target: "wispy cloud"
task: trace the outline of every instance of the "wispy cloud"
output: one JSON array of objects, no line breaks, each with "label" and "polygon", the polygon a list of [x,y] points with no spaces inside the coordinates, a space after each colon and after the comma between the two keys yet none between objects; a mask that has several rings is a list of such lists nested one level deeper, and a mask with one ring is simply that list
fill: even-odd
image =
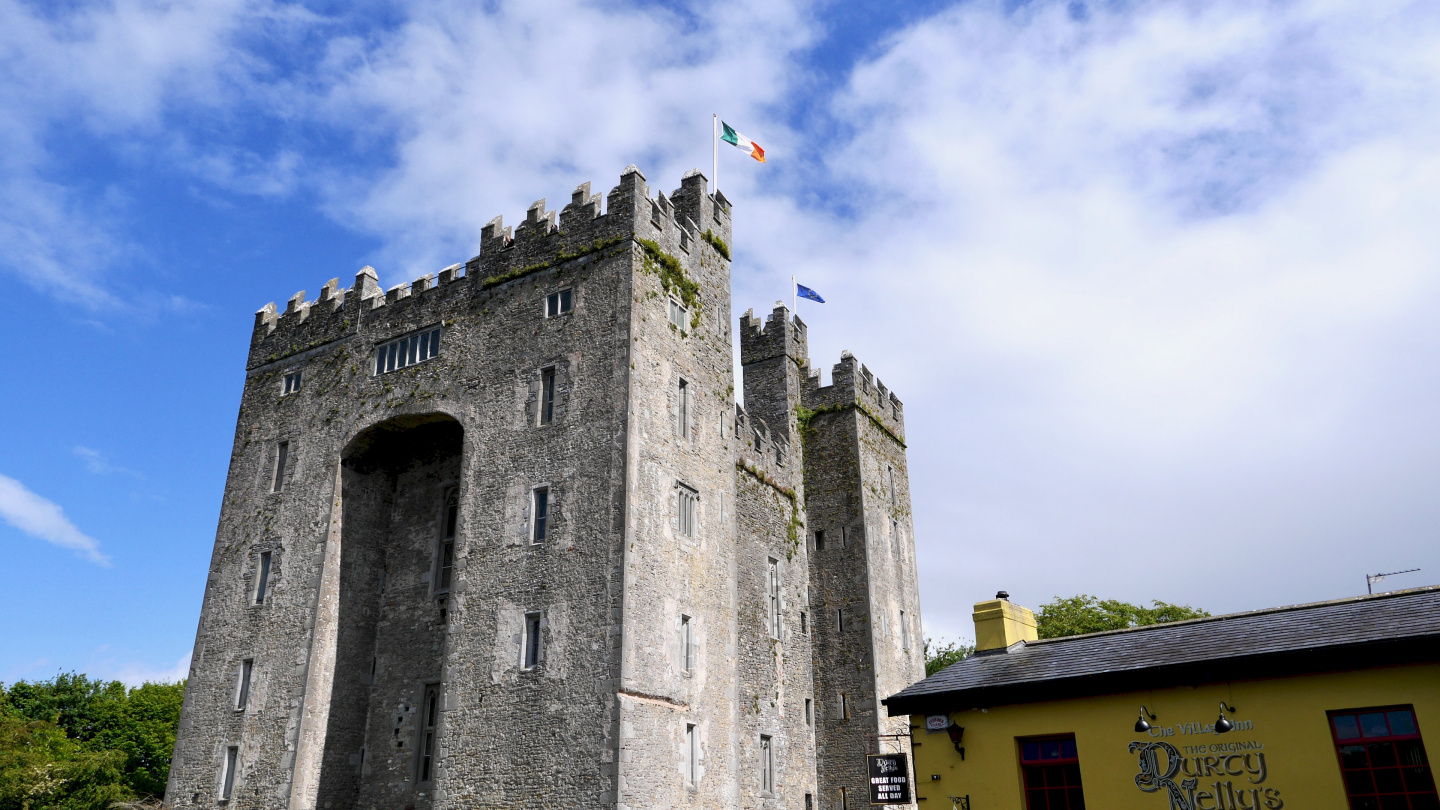
[{"label": "wispy cloud", "polygon": [[88,471],[97,475],[120,474],[143,480],[144,476],[139,472],[111,464],[105,455],[94,449],[83,446],[75,446],[74,453],[83,460]]},{"label": "wispy cloud", "polygon": [[120,661],[112,657],[101,658],[97,655],[109,649],[106,647],[99,650],[86,667],[87,672],[91,677],[118,680],[130,687],[139,686],[147,682],[156,683],[173,683],[188,677],[192,657],[192,653],[188,652],[172,664],[154,664],[146,662]]},{"label": "wispy cloud", "polygon": [[110,559],[100,552],[98,542],[82,532],[66,518],[60,506],[29,490],[21,482],[0,474],[0,516],[17,529],[31,536],[64,548],[75,550],[83,557],[99,565],[108,566]]}]

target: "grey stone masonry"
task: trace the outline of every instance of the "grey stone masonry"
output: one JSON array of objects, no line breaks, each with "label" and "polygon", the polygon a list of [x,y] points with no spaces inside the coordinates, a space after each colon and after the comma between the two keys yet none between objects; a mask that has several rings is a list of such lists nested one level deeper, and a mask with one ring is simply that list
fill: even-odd
[{"label": "grey stone masonry", "polygon": [[[633,165],[605,196],[582,184],[558,214],[539,199],[512,230],[498,216],[483,228],[478,257],[386,290],[367,266],[347,289],[336,280],[256,313],[232,454],[166,798],[173,806],[315,810],[438,810],[442,808],[834,808],[843,787],[853,808],[868,802],[864,755],[895,730],[875,712],[875,700],[920,679],[923,669],[900,403],[847,354],[824,389],[810,373],[803,324],[779,306],[764,325],[747,313],[740,323],[746,409],[736,405],[730,286],[731,204],[693,170],[672,194],[652,193]],[[851,540],[815,549],[813,528],[844,525]],[[839,607],[854,612],[843,632],[825,614]],[[854,702],[848,720],[833,708],[842,691]]]}]

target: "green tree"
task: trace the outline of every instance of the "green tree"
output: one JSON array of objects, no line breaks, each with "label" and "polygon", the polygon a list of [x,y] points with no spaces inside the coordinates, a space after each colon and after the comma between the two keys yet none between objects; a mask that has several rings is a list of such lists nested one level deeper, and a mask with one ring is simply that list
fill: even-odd
[{"label": "green tree", "polygon": [[70,746],[63,749],[51,748],[67,762],[95,764],[91,754],[104,754],[104,761],[118,766],[126,795],[119,798],[158,797],[163,796],[178,725],[185,682],[170,684],[147,683],[127,690],[121,682],[92,680],[83,675],[62,673],[48,682],[19,682],[6,689],[0,684],[0,716],[54,726]]},{"label": "green tree", "polygon": [[133,798],[122,768],[126,756],[120,751],[89,751],[67,736],[64,730],[53,722],[29,719],[11,714],[0,716],[0,810],[107,810],[113,803]]},{"label": "green tree", "polygon": [[928,677],[973,654],[975,646],[962,644],[954,641],[944,641],[938,642],[926,636],[923,643],[923,649],[925,660],[925,673]]},{"label": "green tree", "polygon": [[1117,600],[1101,600],[1094,596],[1082,594],[1067,598],[1058,597],[1042,606],[1037,616],[1037,631],[1040,638],[1051,638],[1207,617],[1211,615],[1202,609],[1156,601],[1148,608]]}]

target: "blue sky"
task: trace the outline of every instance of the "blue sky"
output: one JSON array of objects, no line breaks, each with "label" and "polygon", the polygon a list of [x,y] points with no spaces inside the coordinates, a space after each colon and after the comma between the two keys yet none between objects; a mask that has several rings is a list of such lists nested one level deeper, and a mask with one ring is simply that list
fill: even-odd
[{"label": "blue sky", "polygon": [[1161,599],[1229,611],[1363,593],[1365,573],[1423,567],[1386,585],[1440,582],[1440,328],[1440,7],[1422,2],[1033,2],[597,4],[572,0],[297,4],[256,0],[0,3],[0,276],[6,283],[6,383],[0,387],[0,540],[12,575],[0,593],[0,681],[74,670],[132,681],[181,675],[193,639],[230,448],[253,311],[371,264],[392,285],[473,256],[482,224],[499,213],[516,222],[532,199],[562,200],[583,180],[607,189],[632,162],[665,191],[690,167],[708,167],[711,111],[766,147],[769,165],[723,152],[720,184],[735,203],[735,310],[768,310],[794,274],[828,298],[802,307],[820,368],[849,348],[905,400],[925,624],[932,635],[968,636],[970,605],[1003,587],[1024,605],[1081,592],[1138,601]]}]

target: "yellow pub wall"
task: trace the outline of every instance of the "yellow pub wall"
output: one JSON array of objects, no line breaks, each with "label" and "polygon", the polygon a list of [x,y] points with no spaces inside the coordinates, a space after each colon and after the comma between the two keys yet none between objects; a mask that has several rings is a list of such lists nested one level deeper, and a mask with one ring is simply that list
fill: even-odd
[{"label": "yellow pub wall", "polygon": [[[927,732],[923,715],[911,715],[916,789],[920,810],[952,810],[948,796],[969,796],[971,810],[1024,810],[1018,738],[1074,733],[1086,806],[1091,810],[1168,810],[1170,803],[1164,790],[1148,794],[1137,787],[1138,755],[1129,752],[1129,743],[1164,740],[1194,760],[1186,746],[1206,745],[1208,757],[1210,744],[1254,741],[1264,747],[1235,753],[1264,753],[1267,772],[1263,784],[1250,784],[1251,774],[1200,777],[1197,791],[1214,791],[1213,783],[1229,781],[1246,792],[1242,809],[1253,799],[1250,790],[1261,788],[1261,808],[1280,810],[1264,803],[1266,787],[1278,791],[1278,800],[1291,810],[1346,810],[1348,804],[1328,723],[1327,711],[1404,704],[1412,704],[1432,768],[1440,751],[1440,665],[1426,664],[1265,680],[1225,682],[1196,687],[1165,688],[1115,695],[993,707],[951,713],[952,722],[963,727],[964,762],[945,732]],[[1221,699],[1239,710],[1230,717],[1238,727],[1227,734],[1182,732],[1185,723],[1214,727]],[[1147,734],[1133,730],[1142,703],[1158,717]],[[1214,801],[1201,804],[1198,810],[1218,810]],[[1241,731],[1243,721],[1253,722],[1253,728]],[[1232,769],[1242,769],[1241,761],[1231,761]]]}]

